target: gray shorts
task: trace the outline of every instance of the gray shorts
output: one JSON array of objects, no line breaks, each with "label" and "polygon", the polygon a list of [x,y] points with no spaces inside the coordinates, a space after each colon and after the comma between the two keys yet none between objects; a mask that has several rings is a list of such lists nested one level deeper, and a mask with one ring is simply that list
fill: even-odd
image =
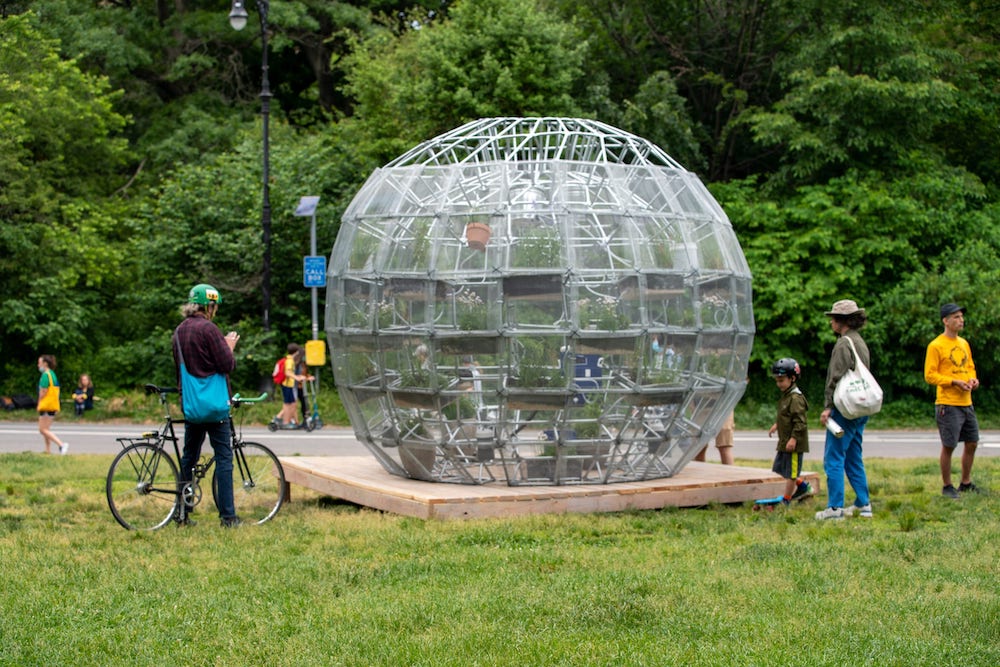
[{"label": "gray shorts", "polygon": [[959,442],[968,443],[979,443],[979,428],[974,406],[954,406],[937,404],[935,408],[936,419],[942,445],[949,449],[954,449]]}]

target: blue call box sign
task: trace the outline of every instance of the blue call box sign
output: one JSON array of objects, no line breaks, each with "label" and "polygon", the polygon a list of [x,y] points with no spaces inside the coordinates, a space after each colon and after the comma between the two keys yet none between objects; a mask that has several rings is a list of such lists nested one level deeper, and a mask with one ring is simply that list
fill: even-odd
[{"label": "blue call box sign", "polygon": [[326,286],[326,256],[305,256],[303,259],[303,283],[306,288],[318,288]]}]

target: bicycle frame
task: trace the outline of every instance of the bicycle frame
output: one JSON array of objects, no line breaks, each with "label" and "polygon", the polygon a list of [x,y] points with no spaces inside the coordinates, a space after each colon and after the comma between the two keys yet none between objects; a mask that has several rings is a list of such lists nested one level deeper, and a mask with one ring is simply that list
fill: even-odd
[{"label": "bicycle frame", "polygon": [[[139,437],[117,437],[122,450],[109,469],[107,488],[109,504],[116,519],[126,528],[159,528],[172,519],[181,524],[187,523],[187,514],[202,501],[201,481],[217,462],[214,453],[206,459],[202,457],[187,471],[179,470],[183,450],[175,424],[187,424],[186,420],[171,417],[167,394],[178,392],[174,387],[161,387],[146,384],[146,393],[157,394],[165,408],[164,423],[158,430],[145,432]],[[280,462],[271,450],[262,444],[242,440],[242,430],[230,413],[231,445],[233,454],[235,490],[256,524],[272,518],[284,501],[284,477]],[[267,395],[263,394],[256,398],[242,398],[237,394],[231,398],[234,409],[245,403],[264,400]],[[213,476],[212,494],[218,502],[218,480]],[[170,456],[167,442],[172,443],[174,457]],[[157,503],[157,499],[168,502],[167,506]],[[169,467],[169,471],[161,472],[160,467]]]}]

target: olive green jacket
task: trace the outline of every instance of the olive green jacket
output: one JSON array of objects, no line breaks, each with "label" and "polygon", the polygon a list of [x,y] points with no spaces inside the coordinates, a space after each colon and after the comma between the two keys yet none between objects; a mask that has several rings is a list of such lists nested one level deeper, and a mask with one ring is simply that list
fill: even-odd
[{"label": "olive green jacket", "polygon": [[796,441],[795,453],[805,453],[809,451],[808,436],[808,422],[807,418],[808,402],[805,396],[794,382],[788,390],[783,392],[778,404],[776,423],[778,436],[777,451],[784,452],[789,439],[794,437]]},{"label": "olive green jacket", "polygon": [[871,370],[869,348],[858,332],[851,328],[842,336],[838,337],[831,354],[824,394],[824,409],[834,409],[833,395],[839,380],[851,369],[855,368],[855,362],[850,345],[844,338],[849,336],[853,342],[858,354],[865,366]]}]

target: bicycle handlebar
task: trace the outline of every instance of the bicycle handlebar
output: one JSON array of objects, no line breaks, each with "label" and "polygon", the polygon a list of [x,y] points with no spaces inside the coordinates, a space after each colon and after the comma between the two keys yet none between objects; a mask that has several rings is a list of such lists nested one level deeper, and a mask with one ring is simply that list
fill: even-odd
[{"label": "bicycle handlebar", "polygon": [[[165,395],[169,393],[178,393],[178,387],[164,387],[153,384],[145,384],[145,390],[147,394],[158,394],[165,399]],[[265,392],[255,398],[243,397],[238,393],[232,396],[231,400],[232,404],[237,405],[245,403],[255,403],[260,402],[267,398],[268,394]]]},{"label": "bicycle handlebar", "polygon": [[266,392],[261,394],[255,398],[243,397],[238,393],[232,396],[231,401],[234,405],[245,403],[255,403],[263,401],[268,395]]}]

